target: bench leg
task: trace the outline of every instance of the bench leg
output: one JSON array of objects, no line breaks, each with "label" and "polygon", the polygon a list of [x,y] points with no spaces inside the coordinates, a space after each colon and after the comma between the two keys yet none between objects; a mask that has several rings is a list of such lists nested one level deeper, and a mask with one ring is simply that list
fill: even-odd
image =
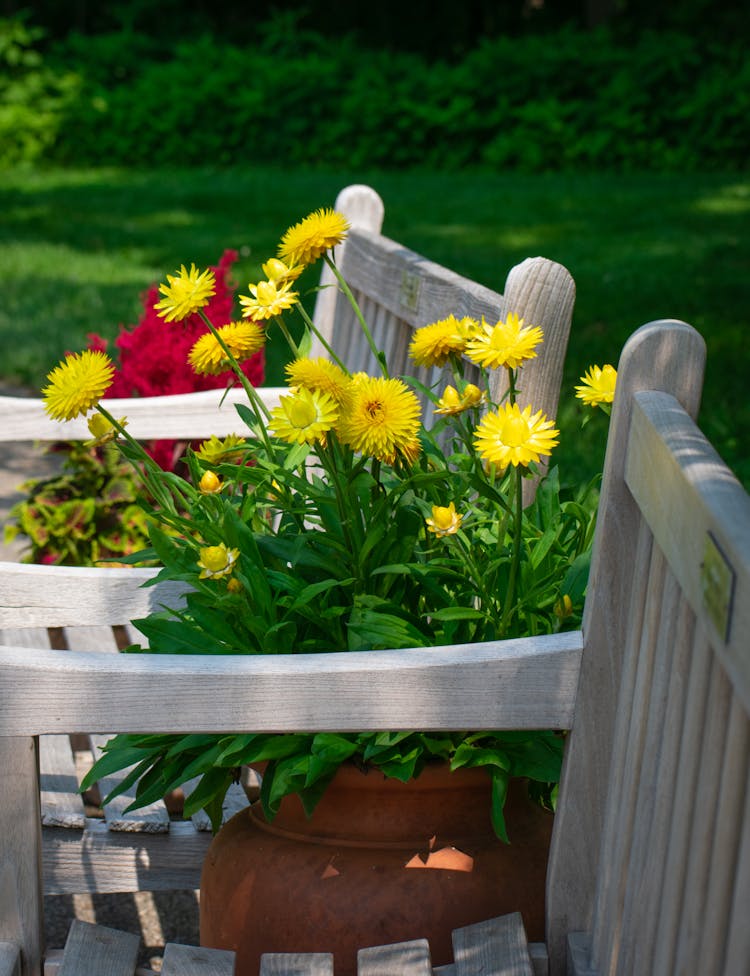
[{"label": "bench leg", "polygon": [[0,942],[16,943],[21,948],[21,976],[41,976],[43,945],[43,910],[41,868],[41,834],[39,801],[37,740],[30,737],[0,737],[0,769],[3,775],[0,804]]}]

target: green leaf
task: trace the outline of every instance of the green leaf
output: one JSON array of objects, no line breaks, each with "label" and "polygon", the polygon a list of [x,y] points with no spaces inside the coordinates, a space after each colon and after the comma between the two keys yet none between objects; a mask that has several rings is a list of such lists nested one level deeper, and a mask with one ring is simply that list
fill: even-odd
[{"label": "green leaf", "polygon": [[484,612],[475,608],[465,607],[453,606],[440,609],[430,613],[431,618],[442,621],[469,620],[473,620],[484,619],[486,615]]}]

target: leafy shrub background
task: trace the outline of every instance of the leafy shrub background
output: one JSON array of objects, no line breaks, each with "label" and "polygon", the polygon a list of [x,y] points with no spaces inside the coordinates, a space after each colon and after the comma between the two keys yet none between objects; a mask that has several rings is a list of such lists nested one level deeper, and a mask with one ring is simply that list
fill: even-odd
[{"label": "leafy shrub background", "polygon": [[[341,166],[458,168],[463,166],[532,172],[586,169],[681,171],[746,169],[750,137],[750,64],[743,41],[704,37],[700,32],[650,31],[623,36],[605,28],[584,30],[568,27],[549,33],[486,39],[450,60],[391,50],[370,50],[353,37],[335,42],[288,19],[268,21],[251,44],[236,45],[208,34],[164,48],[153,38],[132,31],[88,36],[73,34],[49,46],[37,72],[65,82],[66,98],[58,97],[54,117],[48,117],[43,148],[46,160],[78,165],[240,165],[246,162],[331,168]],[[31,154],[21,142],[13,151],[20,160]]]}]

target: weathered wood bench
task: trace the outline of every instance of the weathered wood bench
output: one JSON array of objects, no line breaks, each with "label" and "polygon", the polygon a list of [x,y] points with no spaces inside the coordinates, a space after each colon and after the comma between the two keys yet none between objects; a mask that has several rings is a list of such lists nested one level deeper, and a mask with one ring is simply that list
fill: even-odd
[{"label": "weathered wood bench", "polygon": [[[192,731],[247,728],[256,730],[557,727],[569,730],[548,875],[547,944],[549,973],[598,974],[747,973],[750,960],[750,789],[750,656],[747,639],[750,610],[750,499],[691,420],[698,408],[705,347],[696,332],[679,322],[646,325],[631,338],[621,357],[583,632],[483,645],[392,652],[250,659],[133,657],[9,647],[0,654],[0,761],[7,777],[0,807],[1,935],[10,973],[20,953],[24,972],[38,972],[42,953],[39,810],[36,736],[66,729]],[[457,961],[440,972],[532,973],[530,955],[516,940],[517,927],[507,919],[488,925],[462,970],[465,941],[457,935]],[[105,624],[138,611],[148,596],[123,580],[112,587],[84,585],[86,571],[68,571],[60,577],[78,581],[80,605]],[[6,608],[35,606],[44,620],[61,612],[47,569],[17,587],[5,584],[0,602]],[[266,972],[318,972],[326,960],[270,959]],[[411,944],[398,950],[429,973],[424,953]],[[389,971],[410,972],[405,961]]]},{"label": "weathered wood bench", "polygon": [[[406,355],[413,330],[449,313],[497,319],[514,310],[545,332],[541,353],[526,369],[523,397],[551,415],[555,414],[574,298],[574,283],[565,268],[541,258],[530,259],[511,271],[502,296],[419,256],[380,234],[384,208],[377,194],[365,187],[349,187],[340,194],[335,206],[349,217],[353,228],[338,255],[339,264],[372,325],[375,337],[387,350],[391,372],[415,374],[428,384],[437,377],[415,369]],[[43,886],[46,894],[197,888],[202,859],[210,839],[205,816],[186,823],[171,819],[163,804],[132,814],[123,814],[124,799],[104,807],[101,818],[85,807],[77,790],[83,768],[106,736],[85,735],[85,720],[66,729],[62,724],[39,739],[43,836]],[[0,643],[11,646],[72,652],[113,652],[131,638],[128,621],[143,611],[153,592],[137,589],[148,570],[45,570],[36,566],[1,565],[0,574]],[[222,391],[190,395],[109,402],[116,415],[128,415],[129,430],[135,437],[192,439],[237,432],[239,426],[233,404],[242,395],[231,395],[220,405]],[[349,304],[330,285],[330,277],[325,273],[315,308],[315,323],[353,370],[374,368],[373,356],[353,321]],[[39,400],[0,397],[0,442],[89,438],[85,422],[54,423],[45,416]],[[228,814],[247,800],[239,789],[231,794]],[[269,405],[276,403],[280,390],[264,388],[260,393]],[[0,919],[0,937],[9,931]],[[311,354],[323,354],[318,343]],[[78,731],[72,742],[67,732]]]}]

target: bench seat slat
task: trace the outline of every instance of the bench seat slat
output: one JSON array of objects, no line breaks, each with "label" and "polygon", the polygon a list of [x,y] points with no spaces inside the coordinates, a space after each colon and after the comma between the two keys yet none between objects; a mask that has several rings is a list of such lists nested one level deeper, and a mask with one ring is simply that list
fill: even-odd
[{"label": "bench seat slat", "polygon": [[235,953],[227,950],[212,949],[198,946],[188,946],[169,943],[165,947],[161,971],[162,976],[233,976]]},{"label": "bench seat slat", "polygon": [[334,972],[333,963],[333,955],[329,953],[270,953],[261,955],[260,970],[260,976],[333,976]]},{"label": "bench seat slat", "polygon": [[357,952],[357,976],[393,976],[396,972],[401,976],[431,976],[432,970],[429,946],[426,938],[388,945],[362,948]]},{"label": "bench seat slat", "polygon": [[112,893],[144,891],[192,890],[199,889],[201,866],[211,841],[211,833],[197,831],[190,822],[176,821],[171,823],[169,832],[154,834],[110,831],[102,819],[88,818],[84,831],[60,830],[46,830],[42,832],[44,894]]},{"label": "bench seat slat", "polygon": [[469,976],[479,971],[485,976],[534,976],[521,914],[517,912],[455,930],[452,934],[456,972],[456,976]]},{"label": "bench seat slat", "polygon": [[21,976],[21,966],[20,947],[15,943],[0,941],[0,976]]},{"label": "bench seat slat", "polygon": [[136,935],[74,919],[70,929],[59,971],[59,976],[82,976],[100,973],[109,976],[133,976],[136,964],[140,940]]}]

